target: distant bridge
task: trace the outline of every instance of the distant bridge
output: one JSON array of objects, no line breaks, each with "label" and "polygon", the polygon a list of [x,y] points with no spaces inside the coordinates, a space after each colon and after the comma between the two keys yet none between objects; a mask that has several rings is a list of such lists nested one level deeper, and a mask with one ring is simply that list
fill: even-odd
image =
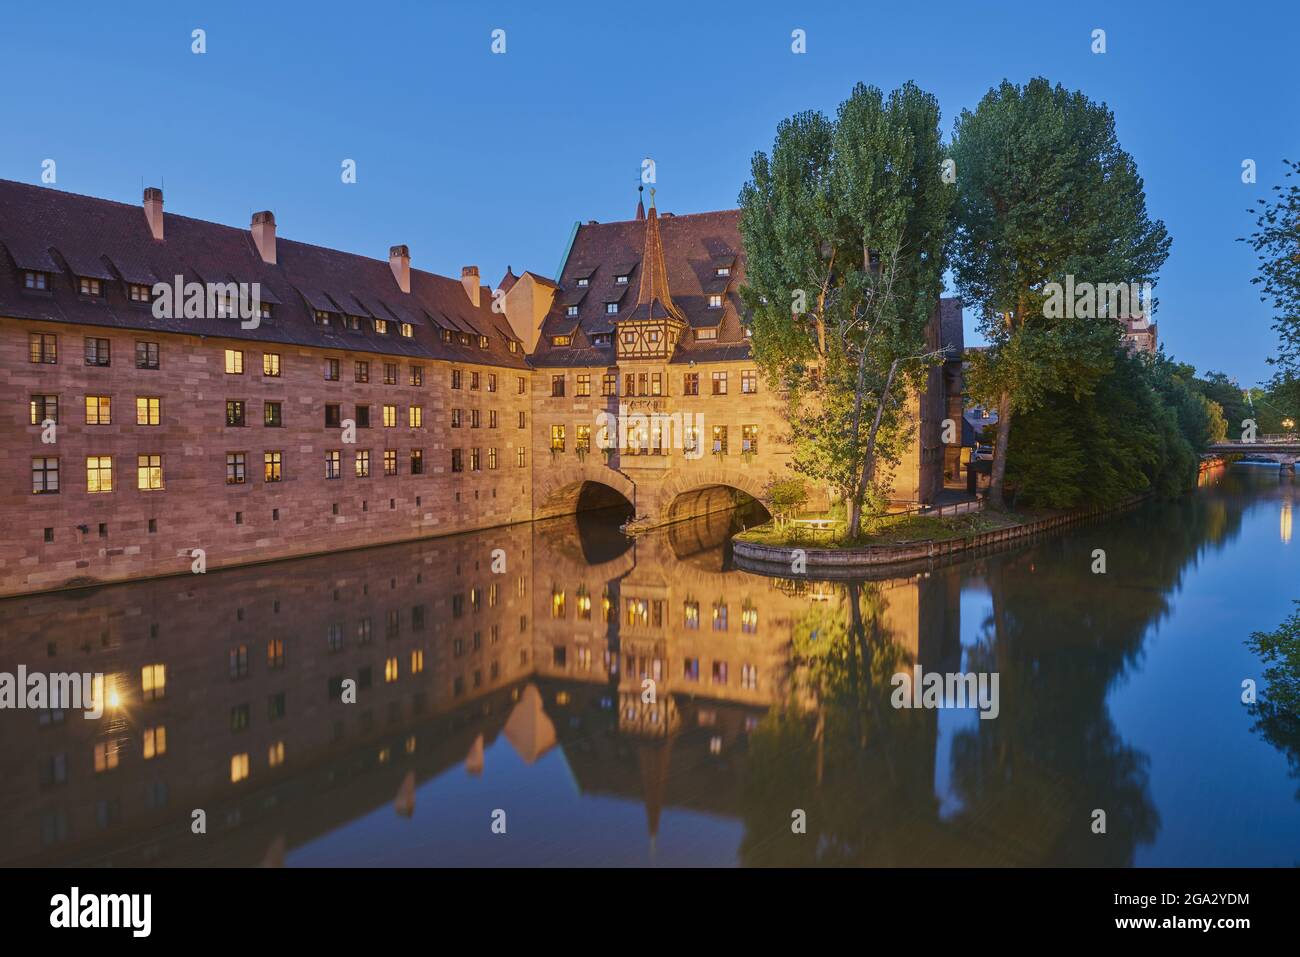
[{"label": "distant bridge", "polygon": [[1207,454],[1226,455],[1238,455],[1253,459],[1262,459],[1278,462],[1281,467],[1294,469],[1296,463],[1300,458],[1300,437],[1295,434],[1260,434],[1253,442],[1239,441],[1222,441],[1211,445],[1206,449]]}]

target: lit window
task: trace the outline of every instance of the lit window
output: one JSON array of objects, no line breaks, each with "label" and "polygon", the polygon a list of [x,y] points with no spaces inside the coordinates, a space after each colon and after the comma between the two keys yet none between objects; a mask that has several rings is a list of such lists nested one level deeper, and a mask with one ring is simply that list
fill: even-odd
[{"label": "lit window", "polygon": [[243,374],[244,369],[243,356],[243,352],[238,350],[231,350],[227,349],[224,353],[224,369],[226,374]]},{"label": "lit window", "polygon": [[50,334],[31,333],[29,337],[29,362],[37,363],[53,364],[57,362],[57,336]]},{"label": "lit window", "polygon": [[263,370],[264,376],[273,377],[279,377],[281,374],[281,355],[274,353],[264,353],[263,358]]},{"label": "lit window", "polygon": [[137,425],[144,426],[158,426],[160,422],[160,411],[161,399],[156,397],[137,397]]},{"label": "lit window", "polygon": [[589,286],[589,278],[581,278],[576,280],[576,285],[579,287],[585,287]]},{"label": "lit window", "polygon": [[96,743],[94,747],[94,769],[96,773],[100,773],[117,768],[119,761],[118,741],[113,740]]},{"label": "lit window", "polygon": [[374,330],[377,334],[384,335],[388,334],[388,324],[386,320],[380,319],[375,319],[373,324],[374,326]]},{"label": "lit window", "polygon": [[615,282],[620,285],[627,284],[629,280],[629,276],[625,274],[616,276]]},{"label": "lit window", "polygon": [[142,667],[142,692],[144,700],[149,701],[160,700],[165,696],[166,684],[166,672],[164,664],[150,664]]},{"label": "lit window", "polygon": [[145,729],[143,737],[143,758],[149,760],[162,755],[166,753],[166,730],[164,726],[158,726]]},{"label": "lit window", "polygon": [[249,756],[246,752],[232,756],[230,763],[230,778],[232,783],[238,783],[248,778],[250,771]]},{"label": "lit window", "polygon": [[142,454],[137,456],[138,490],[159,490],[163,488],[162,465],[162,455]]},{"label": "lit window", "polygon": [[111,400],[110,396],[89,395],[85,397],[85,425],[111,425]]},{"label": "lit window", "polygon": [[104,493],[111,492],[113,487],[112,472],[112,456],[91,456],[86,459],[87,493]]},{"label": "lit window", "polygon": [[709,294],[708,303],[709,308],[713,309],[722,308],[722,294]]},{"label": "lit window", "polygon": [[285,745],[283,741],[278,741],[271,744],[268,749],[268,765],[273,768],[279,766],[284,763],[285,755]]},{"label": "lit window", "polygon": [[702,328],[695,330],[695,336],[697,340],[717,340],[717,328]]},{"label": "lit window", "polygon": [[282,453],[278,451],[268,451],[264,453],[264,482],[270,483],[282,481]]},{"label": "lit window", "polygon": [[552,339],[552,346],[567,346],[571,344],[571,337],[566,335],[562,336],[554,336]]},{"label": "lit window", "polygon": [[400,323],[399,328],[401,337],[409,338],[413,337],[413,326],[409,323]]},{"label": "lit window", "polygon": [[130,301],[144,303],[150,302],[151,298],[150,286],[138,284],[130,284],[128,290]]}]

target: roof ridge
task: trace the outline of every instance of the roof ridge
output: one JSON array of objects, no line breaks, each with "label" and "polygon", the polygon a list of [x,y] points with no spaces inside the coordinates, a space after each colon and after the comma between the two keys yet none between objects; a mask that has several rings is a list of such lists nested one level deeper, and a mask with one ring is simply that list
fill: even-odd
[{"label": "roof ridge", "polygon": [[[665,217],[672,220],[677,220],[740,212],[738,207],[681,214],[673,213],[660,213],[661,218]],[[603,222],[580,222],[578,227],[583,228],[641,223],[645,221],[633,218]]]},{"label": "roof ridge", "polygon": [[[54,187],[38,185],[0,178],[0,187],[12,185],[27,188],[34,191],[50,191],[62,196],[115,206],[126,210],[135,209],[143,213],[143,206],[86,194],[72,192]],[[387,266],[388,260],[344,249],[296,239],[283,235],[277,235],[277,243],[291,243],[305,248],[321,250],[332,254],[345,256]],[[240,235],[248,235],[248,228],[186,215],[182,213],[167,211],[165,215],[168,222],[176,220],[227,230]],[[411,272],[446,280],[459,284],[460,280],[448,275],[427,270],[412,265]]]}]

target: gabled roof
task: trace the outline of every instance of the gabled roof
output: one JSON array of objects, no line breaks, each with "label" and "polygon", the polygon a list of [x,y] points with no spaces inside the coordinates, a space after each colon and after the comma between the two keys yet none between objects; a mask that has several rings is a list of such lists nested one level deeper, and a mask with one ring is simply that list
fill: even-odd
[{"label": "gabled roof", "polygon": [[[388,262],[278,237],[276,265],[263,262],[249,231],[165,212],[163,241],[154,240],[141,207],[0,179],[0,316],[144,331],[179,333],[515,367],[526,365],[522,352],[510,353],[507,332],[491,311],[491,296],[483,296],[475,308],[459,280],[412,268],[410,294],[400,292]],[[258,282],[264,301],[273,303],[273,317],[248,331],[231,319],[156,319],[147,305],[129,302],[127,283],[173,282],[178,274],[187,282]],[[315,323],[314,309],[388,319],[391,333],[380,336],[367,321],[359,332]],[[49,271],[52,289],[42,294],[23,289],[23,270]],[[95,301],[78,295],[77,275],[103,279],[103,296]],[[434,322],[473,333],[472,344],[443,343]],[[412,338],[401,337],[392,326],[401,321],[415,326]],[[490,347],[480,350],[476,336],[488,335]]]},{"label": "gabled roof", "polygon": [[[690,328],[718,328],[717,339],[696,342],[689,331],[679,344],[673,361],[702,361],[709,356],[743,359],[750,353],[741,322],[742,305],[737,291],[744,279],[744,257],[739,230],[739,210],[731,210],[676,216],[650,210],[651,218],[610,223],[590,223],[579,225],[559,281],[560,294],[543,325],[541,339],[531,361],[537,366],[565,366],[614,364],[614,345],[591,346],[590,336],[613,331],[615,322],[627,319],[640,302],[645,287],[661,316],[668,313],[655,293],[660,289],[670,290],[669,299]],[[551,347],[552,327],[572,326],[573,319],[565,315],[570,293],[584,290],[576,285],[577,277],[591,280],[579,304],[577,333],[572,347]],[[659,238],[654,244],[662,258],[662,271],[649,278],[643,260],[651,221]],[[707,285],[723,282],[723,309],[709,309]],[[730,281],[716,277],[716,261],[732,262]],[[622,298],[619,315],[606,314],[605,304]],[[617,275],[631,275],[629,283],[616,284]],[[635,288],[636,301],[626,294]]]}]

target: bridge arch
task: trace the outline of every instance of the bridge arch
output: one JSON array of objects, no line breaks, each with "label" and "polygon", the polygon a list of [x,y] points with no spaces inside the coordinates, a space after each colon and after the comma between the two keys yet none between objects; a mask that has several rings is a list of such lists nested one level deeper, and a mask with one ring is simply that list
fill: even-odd
[{"label": "bridge arch", "polygon": [[556,468],[540,466],[545,469],[534,491],[534,513],[537,518],[574,514],[580,511],[626,504],[635,505],[637,492],[635,483],[621,473],[602,464],[598,465],[585,462],[576,465],[570,464]]},{"label": "bridge arch", "polygon": [[653,514],[660,522],[675,522],[756,502],[766,509],[764,477],[741,469],[713,468],[689,475],[672,476],[664,482],[658,493]]}]

